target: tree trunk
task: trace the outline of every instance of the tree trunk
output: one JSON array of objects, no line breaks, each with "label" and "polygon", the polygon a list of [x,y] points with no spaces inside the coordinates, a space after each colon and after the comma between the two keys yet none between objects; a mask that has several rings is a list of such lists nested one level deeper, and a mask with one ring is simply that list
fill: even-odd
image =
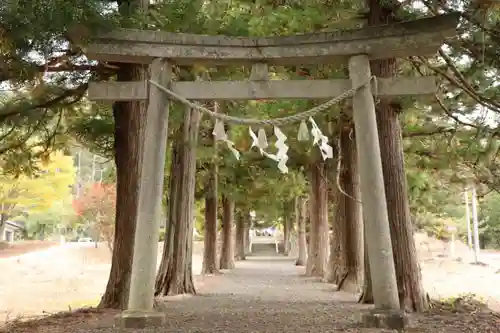
[{"label": "tree trunk", "polygon": [[284,254],[285,256],[289,256],[291,243],[291,238],[290,240],[293,223],[292,225],[292,213],[290,209],[290,204],[287,203],[287,207],[285,208],[284,217],[284,234],[283,232],[284,240]]},{"label": "tree trunk", "polygon": [[[401,308],[407,311],[425,311],[428,307],[427,298],[422,283],[421,274],[414,241],[408,198],[407,183],[404,166],[404,156],[402,144],[402,133],[399,121],[399,114],[401,110],[401,105],[384,98],[377,104],[377,121],[381,151],[381,156],[384,176],[386,199],[389,209],[388,211],[399,296]],[[388,5],[384,6],[382,0],[368,0],[370,11],[367,25],[377,25],[391,23],[395,17],[393,9]],[[392,58],[383,60],[371,61],[372,74],[381,77],[391,77],[396,75],[398,71],[396,59]]]},{"label": "tree trunk", "polygon": [[345,267],[345,258],[341,250],[341,239],[342,230],[340,230],[342,224],[341,220],[344,219],[343,213],[345,196],[341,194],[336,187],[337,183],[334,183],[335,188],[331,190],[334,193],[331,197],[331,203],[334,207],[332,233],[330,240],[330,250],[327,268],[326,282],[331,283],[337,283],[337,278],[339,275],[339,270],[343,267]]},{"label": "tree trunk", "polygon": [[306,272],[306,276],[316,276],[321,277],[325,276],[325,272],[328,247],[328,230],[327,191],[326,164],[323,162],[316,162],[311,169],[311,180],[310,185],[311,189],[310,204],[309,206],[310,210],[311,225],[310,240],[310,256],[307,261]]},{"label": "tree trunk", "polygon": [[236,253],[235,260],[246,260],[246,255],[245,250],[247,246],[245,234],[247,221],[249,215],[247,211],[243,210],[238,212],[236,218]]},{"label": "tree trunk", "polygon": [[217,165],[213,164],[212,167],[210,178],[207,185],[208,187],[205,197],[205,218],[204,241],[204,252],[202,274],[214,274],[218,273],[219,269],[217,258],[217,249],[218,245],[217,241],[218,223],[217,213],[218,205],[217,180]]},{"label": "tree trunk", "polygon": [[[212,135],[209,135],[210,144],[213,148],[213,160],[210,166],[210,173],[205,196],[205,217],[204,240],[204,252],[202,270],[202,274],[215,274],[219,273],[218,250],[218,174],[217,149],[218,147],[217,142]],[[218,103],[214,103],[214,111],[218,113]]]},{"label": "tree trunk", "polygon": [[245,255],[248,255],[250,252],[250,247],[249,249],[250,243],[250,231],[252,227],[252,219],[248,211],[248,215],[247,218],[245,222]]},{"label": "tree trunk", "polygon": [[326,163],[321,163],[321,167],[318,174],[317,190],[318,196],[316,202],[317,204],[316,209],[318,213],[317,215],[319,228],[318,249],[316,261],[318,276],[324,277],[326,274],[326,268],[328,257],[329,235],[328,206],[328,186],[326,170]]},{"label": "tree trunk", "polygon": [[233,235],[234,213],[234,201],[223,195],[222,202],[223,209],[222,228],[222,243],[220,261],[220,269],[232,269],[235,267],[234,258],[234,244]]},{"label": "tree trunk", "polygon": [[[374,304],[373,290],[372,288],[371,273],[369,265],[368,248],[366,242],[366,238],[365,236],[364,243],[364,276],[362,292],[358,301],[359,303],[366,304]],[[366,234],[364,231],[364,237]]]},{"label": "tree trunk", "polygon": [[174,295],[187,293],[196,294],[192,273],[192,253],[194,218],[194,200],[196,165],[196,148],[200,115],[198,111],[187,109],[184,115],[184,123],[181,140],[174,141],[171,175],[169,206],[168,234],[165,238],[162,259],[156,280],[155,295]]},{"label": "tree trunk", "polygon": [[[144,134],[146,106],[143,102],[117,102],[113,104],[114,130],[114,143],[117,180],[116,212],[114,241],[110,274],[106,288],[100,302],[99,307],[119,309],[125,309],[128,302],[132,264],[138,201],[138,194],[136,190],[139,184],[141,156],[140,151]],[[142,66],[127,64],[121,64],[118,73],[118,81],[131,81],[144,80],[144,70]]]},{"label": "tree trunk", "polygon": [[312,276],[313,266],[313,262],[315,257],[315,253],[317,248],[317,233],[315,224],[314,220],[318,220],[314,213],[316,204],[315,202],[317,196],[315,194],[313,188],[313,181],[311,178],[310,185],[309,194],[309,198],[307,208],[309,220],[309,227],[306,234],[307,244],[307,249],[306,272],[306,276]]},{"label": "tree trunk", "polygon": [[350,127],[341,130],[340,147],[341,170],[337,170],[339,183],[340,184],[336,184],[338,195],[337,211],[335,215],[335,232],[337,245],[335,249],[337,251],[338,256],[334,266],[333,282],[337,285],[338,289],[353,293],[359,293],[363,276],[364,245],[363,238],[363,225],[361,216],[361,212],[359,183],[357,168],[357,158],[356,147],[354,139],[350,138]]},{"label": "tree trunk", "polygon": [[4,236],[5,231],[6,223],[8,219],[9,215],[3,212],[0,212],[0,241],[3,241],[7,239],[4,239],[5,234]]},{"label": "tree trunk", "polygon": [[162,258],[160,264],[155,283],[155,295],[163,294],[163,288],[165,284],[165,280],[167,276],[171,277],[174,273],[168,270],[173,270],[175,265],[174,260],[174,251],[178,224],[176,222],[179,218],[179,201],[182,199],[180,194],[182,179],[182,157],[181,144],[178,143],[179,137],[173,140],[171,152],[171,160],[169,180],[169,189],[167,206],[168,210],[167,218],[165,227],[166,231],[164,239]]},{"label": "tree trunk", "polygon": [[307,211],[307,198],[301,198],[297,197],[295,200],[295,212],[297,228],[298,240],[298,257],[296,261],[296,266],[303,266],[306,264],[307,256],[306,225]]},{"label": "tree trunk", "polygon": [[[125,309],[128,303],[132,265],[138,202],[138,194],[136,190],[139,184],[142,143],[144,139],[144,131],[146,123],[146,102],[114,102],[113,107],[114,129],[114,147],[117,182],[116,201],[115,231],[110,273],[105,291],[98,306],[104,308]],[[117,81],[143,81],[147,75],[147,66],[130,64],[117,64],[119,68],[117,75]],[[148,9],[149,0],[117,0],[120,15],[124,17],[131,17],[138,9]]]}]

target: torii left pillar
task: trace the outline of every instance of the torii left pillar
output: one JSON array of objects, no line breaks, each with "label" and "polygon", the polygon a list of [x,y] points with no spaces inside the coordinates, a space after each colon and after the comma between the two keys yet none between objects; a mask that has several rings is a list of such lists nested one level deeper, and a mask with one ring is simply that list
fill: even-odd
[{"label": "torii left pillar", "polygon": [[[146,127],[144,133],[140,173],[137,219],[130,286],[130,294],[127,309],[116,317],[115,326],[124,329],[136,329],[163,326],[165,314],[153,310],[159,236],[160,217],[163,190],[165,157],[167,146],[169,104],[165,94],[156,87],[150,85],[146,121]],[[172,78],[172,65],[164,59],[154,59],[150,67],[150,78],[164,86],[169,86]]]}]

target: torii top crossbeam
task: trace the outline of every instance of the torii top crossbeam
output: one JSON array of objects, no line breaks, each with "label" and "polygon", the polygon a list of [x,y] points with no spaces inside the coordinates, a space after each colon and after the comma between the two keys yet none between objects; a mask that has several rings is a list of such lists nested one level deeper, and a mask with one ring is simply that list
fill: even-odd
[{"label": "torii top crossbeam", "polygon": [[287,65],[317,63],[327,63],[356,54],[366,54],[372,59],[413,56],[426,56],[434,54],[447,38],[455,35],[460,13],[453,13],[433,17],[393,24],[350,30],[317,33],[289,36],[263,37],[233,37],[220,35],[214,36],[143,30],[120,29],[94,38],[86,51],[88,57],[95,60],[146,64],[151,63],[154,58],[166,58],[175,64],[188,65],[196,63],[224,64],[265,62],[271,65]]}]

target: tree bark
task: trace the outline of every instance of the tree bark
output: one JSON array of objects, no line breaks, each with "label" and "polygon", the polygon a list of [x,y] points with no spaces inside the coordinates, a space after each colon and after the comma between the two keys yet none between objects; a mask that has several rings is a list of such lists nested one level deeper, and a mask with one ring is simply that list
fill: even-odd
[{"label": "tree bark", "polygon": [[232,269],[235,267],[234,258],[234,242],[233,235],[234,213],[234,201],[227,197],[228,196],[223,196],[222,201],[223,212],[222,225],[222,243],[220,261],[220,269]]},{"label": "tree bark", "polygon": [[[117,179],[117,191],[114,241],[110,274],[106,288],[98,307],[118,309],[126,309],[128,301],[133,254],[134,238],[135,233],[138,201],[138,194],[136,190],[139,184],[141,156],[140,151],[144,134],[146,106],[143,102],[115,102],[113,106],[113,114],[115,125],[114,140],[115,160]],[[142,66],[127,64],[121,64],[118,73],[118,81],[127,81],[144,80],[144,70]]]},{"label": "tree bark", "polygon": [[310,240],[310,255],[307,260],[306,275],[311,276],[324,277],[325,273],[328,247],[328,222],[327,199],[327,191],[326,164],[323,162],[316,162],[311,169],[311,180],[310,185],[311,189],[310,204],[309,206],[310,210],[311,225]]},{"label": "tree bark", "polygon": [[[414,241],[408,198],[407,183],[404,166],[404,156],[402,144],[402,133],[399,118],[401,107],[400,103],[394,103],[386,99],[381,99],[377,106],[377,120],[385,185],[386,199],[389,207],[388,211],[400,304],[401,308],[407,311],[425,311],[428,307],[427,298],[422,283],[421,274]],[[390,4],[386,4],[381,0],[368,0],[370,11],[367,25],[377,25],[390,23],[394,21],[395,13]],[[391,77],[396,75],[398,68],[395,58],[371,61],[371,68],[372,74],[381,77]]]},{"label": "tree bark", "polygon": [[293,227],[292,212],[290,208],[291,204],[287,203],[284,214],[284,234],[283,232],[284,240],[284,254],[285,256],[289,256],[291,245],[291,232]]},{"label": "tree bark", "polygon": [[174,142],[172,161],[169,206],[168,232],[165,238],[162,259],[156,280],[155,295],[173,295],[189,293],[194,294],[196,293],[193,281],[192,270],[192,252],[194,217],[194,203],[196,160],[196,148],[200,116],[198,111],[187,109],[184,115],[184,124],[182,132],[182,139]]},{"label": "tree bark", "polygon": [[246,260],[246,252],[245,250],[247,246],[245,234],[246,228],[247,220],[249,216],[248,211],[243,210],[236,213],[236,253],[235,260]]},{"label": "tree bark", "polygon": [[341,194],[336,187],[337,183],[333,183],[336,188],[332,189],[331,202],[333,206],[333,217],[332,234],[330,238],[330,250],[327,268],[326,282],[331,283],[337,283],[337,278],[339,274],[339,270],[341,267],[345,267],[345,258],[341,250],[341,237],[342,232],[340,229],[342,225],[341,219],[344,219],[343,213],[345,196]]},{"label": "tree bark", "polygon": [[181,144],[178,143],[179,138],[174,138],[171,151],[171,160],[169,180],[169,189],[167,207],[168,207],[168,211],[166,223],[166,231],[164,239],[162,258],[156,279],[155,286],[155,295],[162,294],[163,290],[164,282],[167,276],[172,276],[174,273],[166,271],[169,269],[173,271],[174,263],[174,251],[178,224],[176,222],[179,218],[179,208],[181,196],[179,192],[181,188],[182,179],[182,157]]},{"label": "tree bark", "polygon": [[[210,144],[213,148],[213,160],[210,166],[210,173],[205,196],[205,217],[204,240],[204,252],[202,268],[202,274],[215,274],[219,273],[218,250],[218,173],[217,150],[218,146],[216,141],[210,131],[209,138]],[[218,103],[214,102],[214,111],[218,112],[219,107]]]},{"label": "tree bark", "polygon": [[6,223],[9,217],[9,215],[3,212],[0,212],[0,241],[3,241],[6,225]]},{"label": "tree bark", "polygon": [[[368,255],[369,255],[365,237],[364,242],[365,243],[364,250],[364,276],[362,292],[359,298],[358,302],[364,304],[374,304],[374,300],[373,291],[372,287],[371,274]],[[366,236],[365,231],[364,234]]]},{"label": "tree bark", "polygon": [[[145,102],[114,102],[113,107],[114,129],[114,146],[117,181],[115,231],[110,273],[105,291],[99,304],[100,308],[126,309],[128,303],[132,265],[138,202],[138,194],[137,189],[139,184],[142,142],[144,138],[144,131],[146,123],[146,110],[147,106]],[[147,66],[131,64],[117,64],[119,68],[117,75],[117,81],[143,81],[147,75]],[[117,0],[119,11],[123,17],[129,17],[139,9],[147,9],[150,0]]]},{"label": "tree bark", "polygon": [[247,218],[245,222],[245,256],[249,254],[250,252],[250,247],[249,249],[250,243],[250,231],[252,227],[252,219],[248,211],[248,215]]},{"label": "tree bark", "polygon": [[204,241],[204,252],[202,274],[215,274],[219,272],[219,267],[217,257],[217,251],[218,245],[217,241],[218,223],[217,213],[218,209],[217,176],[217,165],[213,164],[212,167],[210,178],[207,185],[208,187],[205,197],[205,218]]},{"label": "tree bark", "polygon": [[363,238],[363,225],[361,215],[360,195],[359,182],[357,168],[357,157],[355,141],[350,135],[351,126],[341,129],[340,138],[340,153],[341,169],[337,170],[339,183],[335,185],[338,195],[337,210],[335,216],[335,226],[334,228],[336,244],[335,250],[337,255],[334,262],[331,263],[333,283],[337,285],[338,289],[354,293],[359,293],[363,276],[364,245]]},{"label": "tree bark", "polygon": [[314,192],[313,183],[312,177],[310,183],[309,195],[309,199],[308,203],[307,208],[309,219],[309,227],[306,234],[307,244],[307,249],[306,272],[306,276],[312,276],[314,262],[318,246],[317,243],[318,233],[316,225],[315,220],[317,221],[317,214],[315,214],[315,207],[316,205],[315,200],[317,200],[317,196]]},{"label": "tree bark", "polygon": [[295,212],[297,228],[298,240],[298,257],[296,261],[296,266],[303,266],[306,264],[307,256],[306,225],[307,211],[307,198],[301,198],[297,197],[295,200]]}]

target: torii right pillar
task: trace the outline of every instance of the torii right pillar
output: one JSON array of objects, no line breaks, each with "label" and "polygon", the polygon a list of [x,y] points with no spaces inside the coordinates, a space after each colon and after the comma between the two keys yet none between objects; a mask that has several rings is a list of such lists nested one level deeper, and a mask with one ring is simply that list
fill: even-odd
[{"label": "torii right pillar", "polygon": [[[355,127],[356,141],[360,171],[360,180],[361,196],[364,218],[366,243],[368,248],[368,255],[373,291],[375,310],[369,312],[362,315],[364,325],[370,327],[401,329],[405,327],[408,321],[404,311],[400,310],[389,223],[382,168],[381,156],[374,101],[370,83],[359,88],[353,97],[353,116]],[[349,58],[349,75],[353,87],[357,87],[369,81],[371,77],[369,59],[368,55],[356,55]]]}]

